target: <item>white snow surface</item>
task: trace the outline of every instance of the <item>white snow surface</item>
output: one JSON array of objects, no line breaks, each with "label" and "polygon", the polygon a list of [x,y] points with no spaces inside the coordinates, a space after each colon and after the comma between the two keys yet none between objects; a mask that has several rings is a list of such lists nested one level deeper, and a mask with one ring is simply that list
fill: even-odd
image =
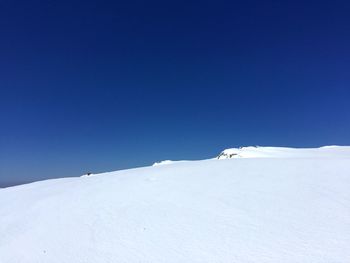
[{"label": "white snow surface", "polygon": [[324,146],[316,149],[314,148],[299,148],[273,147],[268,147],[250,146],[248,147],[234,148],[230,148],[225,150],[217,157],[218,159],[239,158],[295,158],[316,158],[314,157],[322,158],[335,157],[349,156],[349,147],[331,146]]},{"label": "white snow surface", "polygon": [[244,157],[254,157],[182,162],[120,171],[85,177],[48,180],[9,188],[0,189],[0,263],[73,263],[108,262],[223,262],[227,263],[276,262],[335,263],[350,262],[350,147],[338,146],[313,149],[297,149],[268,147],[250,148],[239,152]]},{"label": "white snow surface", "polygon": [[152,165],[155,166],[162,165],[171,164],[175,162],[171,160],[162,160],[164,161],[156,162]]}]

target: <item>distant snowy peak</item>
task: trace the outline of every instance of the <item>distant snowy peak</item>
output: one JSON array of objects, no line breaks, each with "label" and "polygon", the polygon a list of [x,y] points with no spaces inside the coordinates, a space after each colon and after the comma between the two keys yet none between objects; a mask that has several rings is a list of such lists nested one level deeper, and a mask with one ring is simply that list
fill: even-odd
[{"label": "distant snowy peak", "polygon": [[222,159],[239,158],[246,157],[244,153],[245,153],[250,149],[255,149],[258,147],[254,146],[252,146],[248,147],[232,148],[226,149],[219,154],[217,158],[218,159]]},{"label": "distant snowy peak", "polygon": [[316,158],[339,157],[343,157],[350,158],[349,152],[350,146],[331,146],[325,146],[318,148],[298,148],[276,147],[266,147],[254,146],[235,148],[230,148],[223,151],[217,156],[217,159],[243,158]]},{"label": "distant snowy peak", "polygon": [[175,161],[167,160],[162,160],[164,161],[156,162],[151,166],[156,166],[170,164],[174,162]]},{"label": "distant snowy peak", "polygon": [[[247,158],[331,158],[335,157],[350,158],[350,146],[343,146],[332,145],[328,146],[324,146],[317,148],[299,148],[277,147],[250,146],[244,147],[234,148],[230,148],[226,149],[219,154],[215,159]],[[151,166],[158,166],[172,164],[181,162],[185,161],[181,161],[163,160],[165,161],[156,162]]]}]

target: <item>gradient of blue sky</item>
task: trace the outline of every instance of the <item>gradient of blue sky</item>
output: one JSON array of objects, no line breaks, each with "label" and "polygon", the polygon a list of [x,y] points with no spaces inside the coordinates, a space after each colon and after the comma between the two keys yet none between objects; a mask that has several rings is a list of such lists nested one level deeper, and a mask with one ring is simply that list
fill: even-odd
[{"label": "gradient of blue sky", "polygon": [[88,171],[106,171],[145,165],[163,159],[201,159],[214,156],[224,148],[245,145],[264,145],[306,147],[334,144],[350,145],[350,1],[117,1],[11,1],[0,2],[0,183],[4,184],[67,176],[76,176]]}]

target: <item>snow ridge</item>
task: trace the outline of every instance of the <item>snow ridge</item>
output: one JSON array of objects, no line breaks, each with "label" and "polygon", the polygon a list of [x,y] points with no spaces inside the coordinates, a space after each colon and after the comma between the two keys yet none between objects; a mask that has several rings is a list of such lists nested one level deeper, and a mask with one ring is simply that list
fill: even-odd
[{"label": "snow ridge", "polygon": [[217,157],[217,159],[243,158],[309,158],[307,157],[313,158],[342,157],[349,157],[349,151],[350,147],[342,146],[325,146],[318,148],[298,148],[276,147],[269,147],[251,146],[247,146],[249,147],[231,148],[227,149],[221,152]]}]

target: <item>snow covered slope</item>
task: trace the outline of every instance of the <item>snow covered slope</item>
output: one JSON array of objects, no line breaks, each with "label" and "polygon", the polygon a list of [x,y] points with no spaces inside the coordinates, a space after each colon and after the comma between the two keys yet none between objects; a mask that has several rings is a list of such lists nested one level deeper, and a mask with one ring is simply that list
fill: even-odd
[{"label": "snow covered slope", "polygon": [[[259,153],[250,156],[267,158],[240,158],[172,163],[157,166],[126,170],[84,177],[49,180],[0,190],[0,263],[27,263],[152,262],[236,262],[240,263],[251,262],[302,262],[309,263],[350,262],[350,147],[331,147],[315,149],[268,148],[258,148]],[[241,153],[246,157],[253,149]]]},{"label": "snow covered slope", "polygon": [[240,158],[302,158],[312,158],[319,157],[317,158],[340,157],[349,157],[349,147],[330,146],[326,146],[319,148],[303,148],[295,149],[297,148],[275,147],[267,147],[251,146],[249,147],[233,148],[227,149],[220,153],[217,159]]}]

